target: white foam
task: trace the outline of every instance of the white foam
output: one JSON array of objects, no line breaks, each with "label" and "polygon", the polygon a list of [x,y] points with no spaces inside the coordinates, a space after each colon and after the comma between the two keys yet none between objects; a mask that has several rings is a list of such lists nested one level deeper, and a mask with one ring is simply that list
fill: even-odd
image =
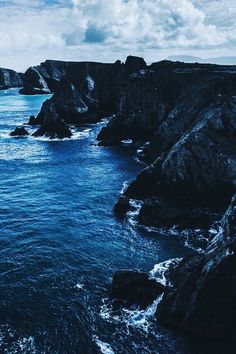
[{"label": "white foam", "polygon": [[88,75],[86,79],[87,80],[88,88],[89,91],[93,91],[95,87],[95,83],[91,76]]},{"label": "white foam", "polygon": [[129,327],[134,327],[146,332],[147,332],[154,319],[155,321],[155,316],[158,306],[162,300],[163,294],[162,294],[149,306],[143,310],[139,308],[133,309],[122,308],[118,313],[113,310],[112,303],[108,299],[104,299],[101,308],[99,316],[104,320],[111,323],[121,323],[125,324],[128,332],[129,332]]},{"label": "white foam", "polygon": [[94,336],[93,338],[95,342],[99,348],[101,352],[101,353],[106,354],[115,354],[115,353],[112,348],[109,344],[100,340],[98,336]]},{"label": "white foam", "polygon": [[133,226],[137,226],[137,218],[138,216],[143,203],[142,201],[133,199],[130,199],[130,204],[133,208],[133,210],[127,212],[126,218],[129,224],[131,224]]},{"label": "white foam", "polygon": [[43,136],[40,137],[26,136],[28,138],[40,141],[60,142],[63,141],[77,140],[84,139],[88,137],[90,135],[91,129],[87,129],[81,130],[73,129],[72,127],[71,132],[72,130],[72,135],[70,138],[66,138],[60,139],[56,138],[50,139],[49,137]]},{"label": "white foam", "polygon": [[[207,232],[206,231],[199,229],[186,229],[182,230],[178,229],[177,225],[173,226],[172,228],[162,227],[158,227],[146,226],[140,225],[141,228],[150,233],[156,233],[160,234],[164,236],[172,236],[177,237],[184,241],[184,245],[189,248],[199,253],[203,253],[205,251],[205,247],[208,242],[208,238],[203,235]],[[213,236],[211,235],[213,231],[212,228],[210,233],[208,230],[209,237]],[[214,233],[217,234],[216,230]]]},{"label": "white foam", "polygon": [[84,288],[84,284],[77,283],[75,286],[76,289],[79,290],[83,290]]},{"label": "white foam", "polygon": [[165,286],[171,286],[171,285],[170,281],[166,278],[166,273],[172,265],[173,266],[179,264],[182,259],[183,258],[175,258],[156,264],[154,267],[149,273],[150,277],[150,279],[153,279],[162,284]]},{"label": "white foam", "polygon": [[120,142],[126,145],[132,144],[133,143],[132,139],[126,139],[124,140],[123,140]]},{"label": "white foam", "polygon": [[130,182],[126,181],[124,183],[123,181],[122,187],[120,193],[120,195],[123,195],[129,185],[129,183]]}]

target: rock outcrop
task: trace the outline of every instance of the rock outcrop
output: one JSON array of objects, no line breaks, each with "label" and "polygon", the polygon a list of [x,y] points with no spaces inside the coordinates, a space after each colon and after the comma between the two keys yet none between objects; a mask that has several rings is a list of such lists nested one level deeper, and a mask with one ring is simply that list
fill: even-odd
[{"label": "rock outcrop", "polygon": [[196,334],[215,338],[230,339],[235,340],[236,336],[236,216],[236,193],[232,199],[230,204],[221,221],[221,228],[218,234],[210,241],[204,253],[192,255],[175,262],[171,261],[165,262],[167,267],[161,277],[165,277],[165,285],[157,279],[150,276],[150,274],[134,271],[121,271],[114,274],[113,280],[110,293],[110,297],[115,300],[114,307],[129,307],[135,305],[144,308],[148,306],[159,296],[163,294],[156,311],[157,321],[170,327],[187,331]]},{"label": "rock outcrop", "polygon": [[154,280],[149,278],[148,274],[142,272],[136,271],[123,271],[119,271],[114,274],[113,279],[111,290],[110,294],[111,298],[115,299],[115,305],[129,307],[133,305],[137,305],[143,308],[147,307],[150,304],[160,295],[164,292],[164,286]]},{"label": "rock outcrop", "polygon": [[74,64],[73,62],[69,62],[52,60],[46,60],[46,61],[37,66],[33,66],[27,69],[24,75],[23,80],[23,87],[20,91],[21,94],[29,95],[42,94],[47,94],[52,93],[56,91],[60,88],[60,83],[62,79],[65,75],[68,68]]},{"label": "rock outcrop", "polygon": [[33,136],[37,137],[40,136],[45,136],[51,139],[55,139],[56,138],[60,139],[69,138],[73,135],[72,134],[69,128],[65,123],[63,119],[59,117],[54,107],[54,106],[50,100],[48,100],[44,106],[44,118],[42,126],[35,132],[34,131]]},{"label": "rock outcrop", "polygon": [[28,131],[23,127],[16,127],[14,131],[10,133],[10,136],[25,136],[29,135]]},{"label": "rock outcrop", "polygon": [[235,253],[236,249],[236,194],[232,200],[230,205],[222,220],[222,229],[216,237],[211,242],[203,255],[198,255],[182,260],[172,273],[172,287],[165,290],[164,296],[157,313],[158,319],[169,325],[183,329],[201,335],[219,338],[227,338],[235,340],[236,336],[236,257]]},{"label": "rock outcrop", "polygon": [[[115,112],[119,111],[120,99],[122,88],[130,74],[129,73],[130,68],[128,64],[124,64],[119,61],[113,64],[93,63],[88,62],[74,63],[68,67],[65,75],[60,82],[60,86],[51,99],[45,102],[37,118],[45,131],[45,121],[49,119],[50,112],[56,112],[59,120],[63,119],[66,124],[80,124],[93,123],[98,121],[105,116],[111,115]],[[144,66],[143,62],[137,65]],[[141,60],[137,58],[138,63]],[[52,107],[49,110],[48,106]]]},{"label": "rock outcrop", "polygon": [[[147,163],[151,163],[131,184],[125,192],[126,197],[145,201],[139,220],[147,224],[155,226],[161,224],[161,219],[156,207],[160,198],[165,198],[167,203],[174,203],[180,210],[190,206],[194,208],[209,208],[215,211],[223,212],[236,188],[236,148],[235,144],[236,136],[236,68],[210,65],[193,65],[178,63],[161,62],[147,67],[136,75],[132,73],[126,83],[126,88],[121,99],[120,112],[116,114],[102,130],[98,136],[99,145],[110,145],[117,144],[124,139],[131,139],[136,142],[151,141],[144,148],[142,157]],[[147,208],[153,217],[144,218],[144,212]],[[168,224],[162,219],[164,227]]]},{"label": "rock outcrop", "polygon": [[2,89],[15,88],[23,86],[23,74],[22,74],[10,69],[0,68],[0,90]]},{"label": "rock outcrop", "polygon": [[[178,207],[208,207],[223,211],[236,189],[236,149],[235,145],[236,133],[236,67],[201,64],[187,64],[176,62],[163,61],[148,66],[142,58],[129,56],[124,64],[119,61],[112,64],[106,64],[89,62],[71,63],[47,61],[39,66],[31,68],[25,73],[25,91],[29,82],[31,86],[29,93],[33,90],[47,92],[55,91],[53,97],[46,101],[34,122],[42,125],[35,135],[44,134],[49,136],[66,137],[71,136],[65,124],[84,124],[98,122],[102,117],[113,116],[107,125],[98,135],[99,145],[114,145],[125,139],[131,139],[136,142],[150,142],[144,149],[142,156],[150,166],[142,172],[126,191],[125,195],[129,198],[146,200],[150,198],[166,198],[170,203],[173,199]],[[152,213],[155,219],[156,206]]]}]

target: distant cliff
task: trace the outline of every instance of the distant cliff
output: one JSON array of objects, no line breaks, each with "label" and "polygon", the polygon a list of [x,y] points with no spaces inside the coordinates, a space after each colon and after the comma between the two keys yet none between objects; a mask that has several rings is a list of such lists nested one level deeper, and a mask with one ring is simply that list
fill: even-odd
[{"label": "distant cliff", "polygon": [[73,62],[69,62],[52,60],[46,60],[46,61],[37,66],[33,66],[27,69],[28,70],[24,73],[23,80],[23,88],[19,93],[27,95],[42,94],[47,94],[55,91],[59,89],[61,80],[66,73],[67,69],[75,64]]},{"label": "distant cliff", "polygon": [[5,89],[10,88],[19,87],[23,86],[23,74],[22,74],[10,69],[0,68],[0,89]]}]

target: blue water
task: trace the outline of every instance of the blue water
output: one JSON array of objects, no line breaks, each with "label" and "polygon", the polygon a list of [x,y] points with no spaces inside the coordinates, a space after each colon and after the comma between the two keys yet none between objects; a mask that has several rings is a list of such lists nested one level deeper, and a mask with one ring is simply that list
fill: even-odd
[{"label": "blue water", "polygon": [[37,113],[46,96],[21,96],[14,90],[0,91],[0,191],[1,195],[0,216],[0,353],[100,353],[186,353],[220,353],[225,344],[210,342],[205,343],[200,339],[172,332],[155,323],[154,317],[141,313],[131,314],[118,318],[113,318],[106,307],[107,290],[115,270],[130,268],[148,271],[153,268],[154,264],[167,259],[183,256],[191,252],[178,237],[169,237],[140,230],[133,226],[127,221],[123,223],[114,216],[112,209],[124,182],[133,178],[143,167],[136,160],[136,148],[131,145],[122,145],[116,148],[105,148],[96,146],[95,141],[96,135],[103,124],[77,128],[75,140],[49,141],[45,139],[23,138],[12,138],[7,135],[18,125],[27,121],[30,115]]}]

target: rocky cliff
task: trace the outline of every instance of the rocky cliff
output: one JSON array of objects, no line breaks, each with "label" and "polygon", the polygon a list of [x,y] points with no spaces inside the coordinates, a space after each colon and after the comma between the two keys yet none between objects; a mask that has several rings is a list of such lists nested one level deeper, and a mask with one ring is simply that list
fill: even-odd
[{"label": "rocky cliff", "polygon": [[[204,253],[192,255],[183,259],[167,261],[160,265],[148,274],[135,271],[119,271],[114,274],[111,288],[110,295],[113,300],[114,308],[135,306],[146,307],[152,304],[154,300],[161,296],[156,312],[157,322],[196,334],[210,337],[235,340],[236,336],[236,258],[235,254],[236,248],[236,193],[230,204],[221,221],[221,229],[214,239],[210,241]],[[157,269],[161,269],[160,275]]]},{"label": "rocky cliff", "polygon": [[150,141],[143,150],[142,157],[149,165],[126,190],[125,196],[132,199],[140,199],[144,201],[139,220],[147,225],[160,226],[166,224],[164,218],[160,223],[160,216],[156,207],[160,200],[166,199],[168,203],[174,203],[177,208],[183,208],[190,205],[196,207],[210,207],[216,210],[224,210],[236,188],[236,114],[236,103],[235,99],[236,75],[235,67],[230,68],[205,65],[187,66],[183,68],[182,64],[166,62],[150,66],[149,72],[142,76],[138,76],[127,86],[127,90],[122,99],[122,110],[108,124],[101,132],[98,137],[101,144],[106,145],[115,144],[126,138],[138,142]]},{"label": "rocky cliff", "polygon": [[[99,145],[114,145],[125,139],[131,139],[137,143],[151,142],[146,144],[141,157],[149,165],[126,190],[125,197],[132,199],[141,199],[144,203],[140,212],[139,221],[146,225],[158,226],[168,224],[172,221],[181,224],[186,217],[186,208],[211,208],[214,212],[224,210],[236,188],[236,149],[235,145],[236,133],[236,67],[204,64],[188,64],[166,61],[152,64],[148,66],[142,58],[129,56],[124,64],[119,61],[112,64],[107,64],[91,62],[71,63],[48,61],[37,67],[31,68],[25,74],[25,82],[30,82],[35,92],[45,92],[55,91],[53,97],[46,101],[34,122],[41,125],[35,135],[63,138],[71,136],[68,124],[80,124],[96,122],[106,115],[113,117],[98,136]],[[158,205],[170,205],[174,203],[175,210],[166,207],[166,218],[160,217]],[[167,213],[174,214],[180,215],[175,218],[169,217]],[[211,214],[207,224],[213,219]],[[26,84],[24,90],[28,89]]]},{"label": "rocky cliff", "polygon": [[23,74],[22,74],[10,69],[0,68],[0,89],[6,89],[10,88],[19,87],[23,86]]},{"label": "rocky cliff", "polygon": [[229,338],[235,340],[236,336],[236,257],[235,253],[236,249],[236,194],[232,200],[230,205],[222,220],[222,229],[216,237],[211,242],[203,255],[198,255],[182,260],[180,264],[172,271],[170,275],[172,279],[172,287],[166,289],[163,299],[158,309],[157,316],[165,323],[172,326],[184,329],[197,334],[219,338]]},{"label": "rocky cliff", "polygon": [[46,60],[46,61],[37,66],[33,66],[27,69],[24,74],[23,81],[23,87],[20,93],[26,95],[45,94],[52,93],[56,91],[60,88],[60,82],[66,73],[68,68],[74,65],[74,63],[70,62],[51,60]]},{"label": "rocky cliff", "polygon": [[102,117],[114,114],[116,112],[120,111],[122,93],[130,76],[133,75],[132,70],[136,69],[140,70],[147,65],[142,58],[128,57],[125,64],[118,61],[112,64],[107,64],[91,62],[87,62],[75,63],[67,68],[66,74],[60,82],[60,86],[51,99],[47,100],[43,105],[41,110],[37,117],[37,122],[42,125],[44,131],[48,131],[48,124],[53,117],[57,114],[60,122],[64,121],[65,124],[76,124],[93,123],[99,121]]}]

